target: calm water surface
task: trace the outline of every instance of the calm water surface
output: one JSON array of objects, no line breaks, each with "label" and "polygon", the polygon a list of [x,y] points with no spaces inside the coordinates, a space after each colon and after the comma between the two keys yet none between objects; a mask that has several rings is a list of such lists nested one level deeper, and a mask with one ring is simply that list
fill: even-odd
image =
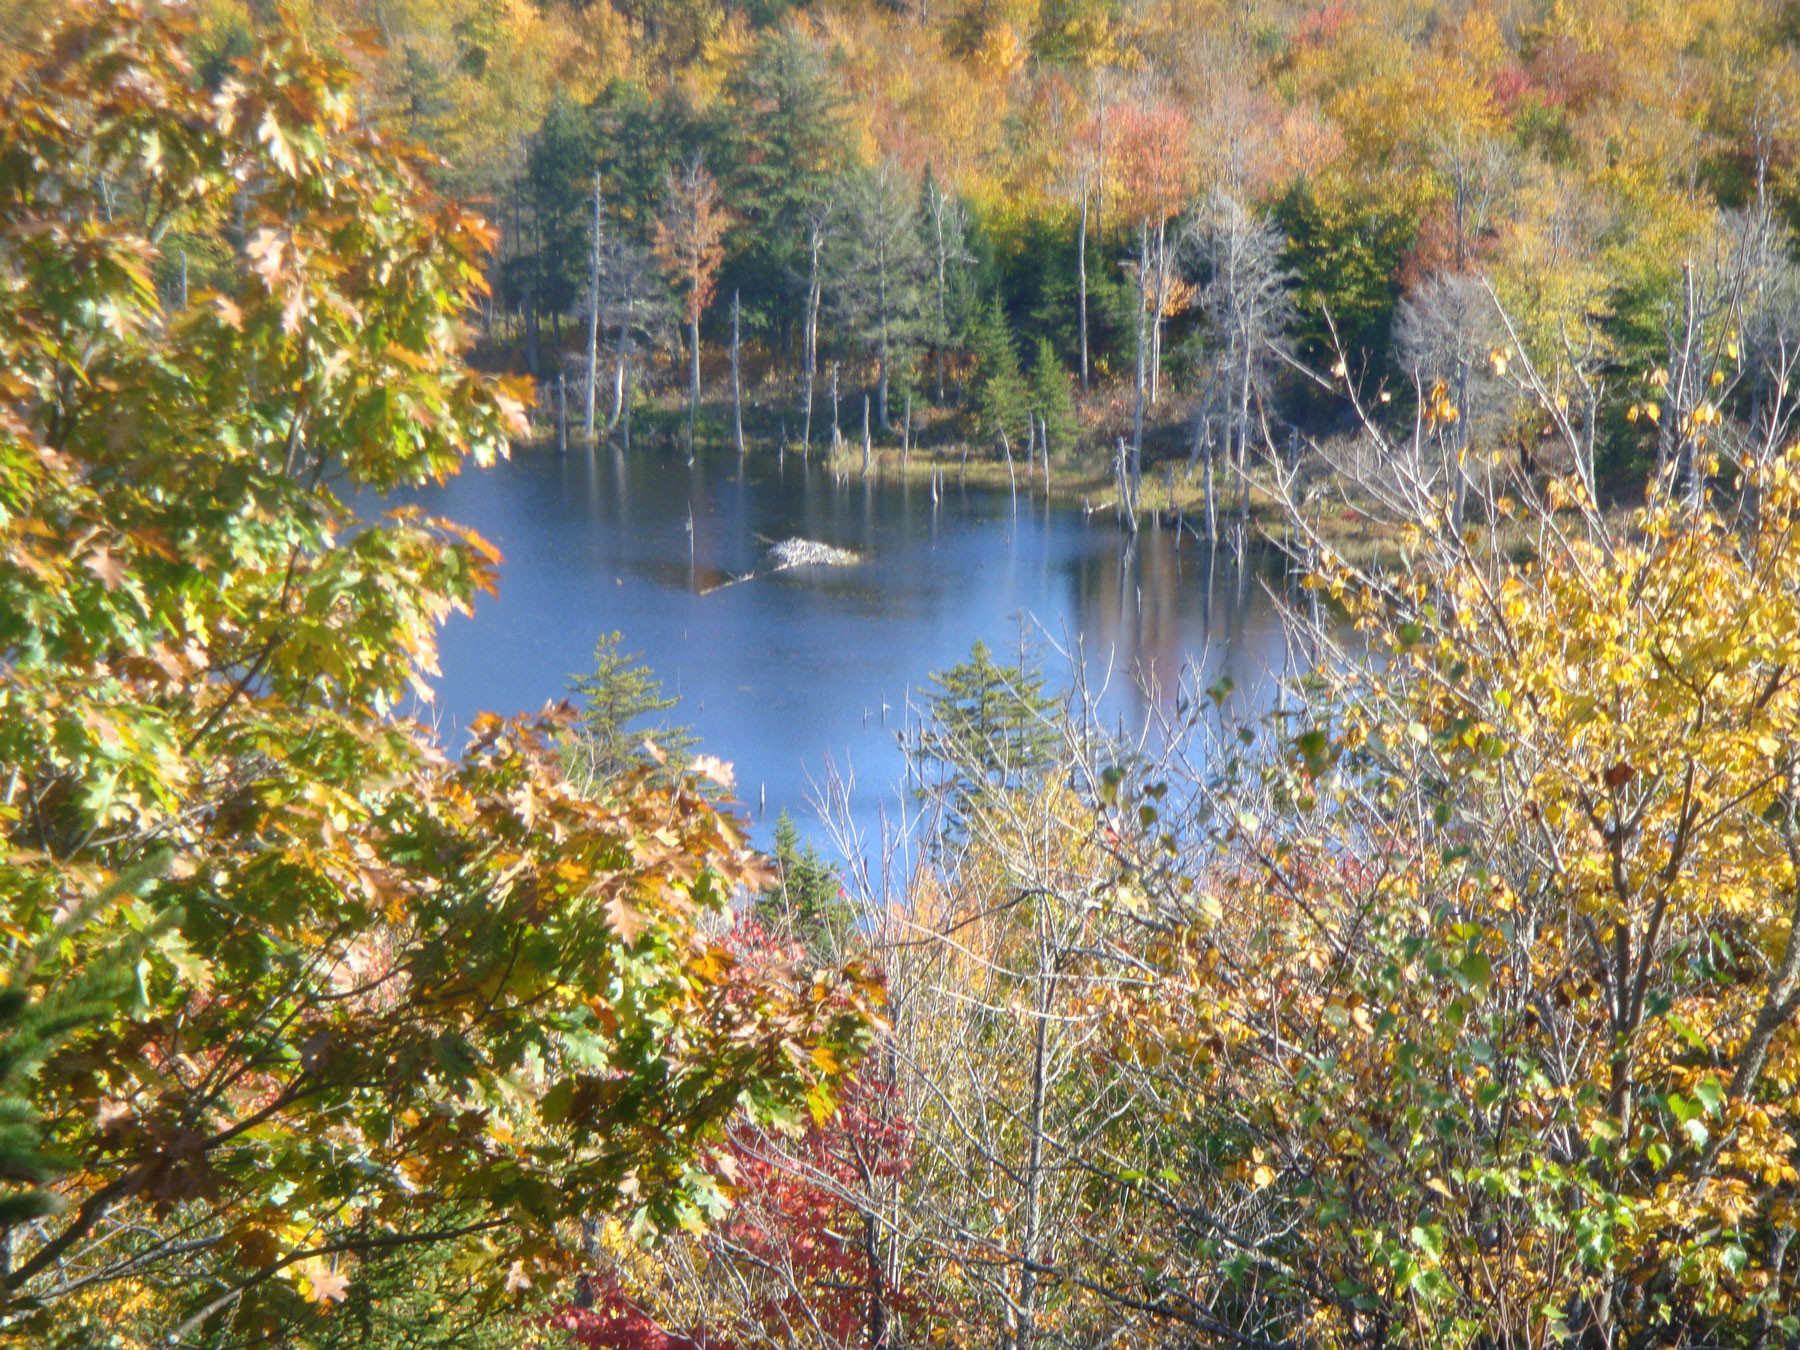
[{"label": "calm water surface", "polygon": [[[931,675],[964,658],[978,638],[1003,655],[1017,653],[1022,625],[1056,683],[1068,683],[1069,654],[1080,652],[1104,716],[1131,731],[1180,692],[1229,676],[1241,691],[1255,690],[1283,660],[1282,630],[1258,577],[1240,580],[1223,553],[1209,566],[1205,547],[1168,529],[1148,531],[1130,548],[1110,518],[995,491],[958,490],[950,474],[936,503],[929,484],[837,479],[796,456],[702,457],[691,467],[664,452],[623,454],[604,448],[595,455],[530,452],[414,496],[431,511],[476,529],[504,552],[500,591],[444,631],[434,716],[452,746],[477,711],[524,712],[566,695],[569,678],[590,669],[596,639],[616,629],[682,703],[670,716],[695,727],[706,750],[736,765],[739,795],[765,840],[780,808],[811,821],[830,768],[854,781],[851,811],[871,842],[898,818],[903,764],[895,736]],[[800,568],[720,587],[757,566],[767,542],[797,535],[861,552],[860,566]]]}]

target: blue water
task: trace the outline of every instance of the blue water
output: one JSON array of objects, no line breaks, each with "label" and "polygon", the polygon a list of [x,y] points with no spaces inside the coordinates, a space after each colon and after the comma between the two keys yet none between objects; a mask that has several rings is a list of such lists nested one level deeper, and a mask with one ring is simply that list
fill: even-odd
[{"label": "blue water", "polygon": [[[411,499],[482,534],[505,554],[498,597],[483,597],[473,617],[452,619],[443,635],[433,717],[453,747],[476,711],[526,712],[567,695],[569,678],[590,669],[596,639],[615,629],[682,702],[670,716],[699,732],[703,750],[735,764],[739,798],[764,839],[782,807],[809,825],[831,774],[854,779],[848,813],[871,841],[900,819],[904,761],[895,738],[931,675],[966,657],[977,638],[1014,660],[1022,639],[1059,685],[1068,685],[1078,652],[1103,719],[1130,732],[1178,695],[1228,676],[1243,691],[1262,686],[1283,657],[1282,627],[1258,577],[1240,577],[1228,560],[1170,528],[1149,529],[1132,545],[1108,516],[992,491],[958,490],[951,470],[935,503],[929,484],[836,478],[795,456],[702,457],[692,466],[664,452],[524,452],[488,470],[473,470]],[[860,552],[859,566],[801,568],[720,587],[758,564],[767,541],[798,535]]]}]

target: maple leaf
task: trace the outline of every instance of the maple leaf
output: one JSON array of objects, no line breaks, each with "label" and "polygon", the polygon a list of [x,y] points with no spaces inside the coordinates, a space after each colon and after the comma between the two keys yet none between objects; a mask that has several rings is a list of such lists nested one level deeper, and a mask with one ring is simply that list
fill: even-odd
[{"label": "maple leaf", "polygon": [[732,765],[712,755],[702,754],[694,758],[692,765],[694,771],[728,791],[733,790],[735,783],[735,773]]},{"label": "maple leaf", "polygon": [[606,903],[604,910],[609,926],[620,940],[628,944],[635,942],[649,925],[640,911],[621,898],[616,898]]},{"label": "maple leaf", "polygon": [[115,591],[123,582],[126,575],[126,568],[123,562],[103,545],[90,553],[83,561],[83,566],[101,581],[107,591]]},{"label": "maple leaf", "polygon": [[342,1271],[328,1269],[312,1273],[307,1277],[308,1294],[316,1302],[323,1304],[342,1302],[347,1296],[349,1279]]}]

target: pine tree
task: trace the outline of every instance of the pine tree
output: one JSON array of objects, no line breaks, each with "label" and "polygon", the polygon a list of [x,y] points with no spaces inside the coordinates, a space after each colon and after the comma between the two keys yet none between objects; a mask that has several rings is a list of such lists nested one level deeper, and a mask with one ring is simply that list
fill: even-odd
[{"label": "pine tree", "polygon": [[1030,408],[1042,420],[1051,453],[1066,454],[1074,448],[1080,432],[1068,375],[1048,338],[1040,337],[1030,381]]},{"label": "pine tree", "polygon": [[665,771],[680,771],[698,740],[687,726],[662,722],[647,728],[642,723],[677,706],[679,698],[663,695],[661,681],[632,653],[620,653],[621,634],[616,631],[602,636],[596,644],[593,673],[571,680],[571,687],[584,705],[580,720],[572,734],[566,754],[570,778],[591,787],[609,783],[650,761],[642,743],[648,738],[666,758]]},{"label": "pine tree", "polygon": [[1016,444],[1023,445],[1026,430],[1025,419],[1029,403],[1029,391],[1021,372],[1018,353],[1004,312],[997,297],[980,313],[972,335],[972,344],[978,363],[976,390],[977,412],[982,436],[997,440],[1002,431]]},{"label": "pine tree", "polygon": [[810,842],[802,842],[795,822],[784,808],[776,822],[774,859],[779,880],[759,895],[754,913],[768,931],[822,956],[829,954],[833,939],[844,932],[850,921],[852,911],[844,898],[840,876]]}]

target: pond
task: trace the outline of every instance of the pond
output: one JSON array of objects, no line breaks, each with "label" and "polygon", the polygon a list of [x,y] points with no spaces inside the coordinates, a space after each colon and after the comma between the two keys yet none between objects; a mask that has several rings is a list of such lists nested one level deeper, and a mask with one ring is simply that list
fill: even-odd
[{"label": "pond", "polygon": [[[1149,528],[1131,545],[1110,515],[994,490],[958,489],[953,468],[940,483],[836,477],[796,455],[700,456],[690,467],[679,455],[601,449],[593,454],[526,450],[488,470],[473,470],[410,499],[479,532],[505,554],[499,591],[445,629],[433,717],[448,745],[458,746],[474,713],[531,711],[567,694],[569,678],[592,669],[595,641],[614,630],[682,702],[669,716],[698,732],[704,750],[736,765],[738,794],[763,842],[783,807],[817,838],[816,807],[830,772],[850,784],[849,808],[869,841],[899,819],[904,761],[896,737],[929,681],[983,640],[1004,660],[1016,659],[1022,638],[1058,685],[1080,660],[1101,716],[1131,732],[1178,696],[1228,677],[1249,696],[1283,660],[1282,624],[1259,576],[1240,577],[1225,554],[1172,527]],[[857,566],[805,566],[722,585],[758,566],[769,542],[798,536],[858,552]]]}]

